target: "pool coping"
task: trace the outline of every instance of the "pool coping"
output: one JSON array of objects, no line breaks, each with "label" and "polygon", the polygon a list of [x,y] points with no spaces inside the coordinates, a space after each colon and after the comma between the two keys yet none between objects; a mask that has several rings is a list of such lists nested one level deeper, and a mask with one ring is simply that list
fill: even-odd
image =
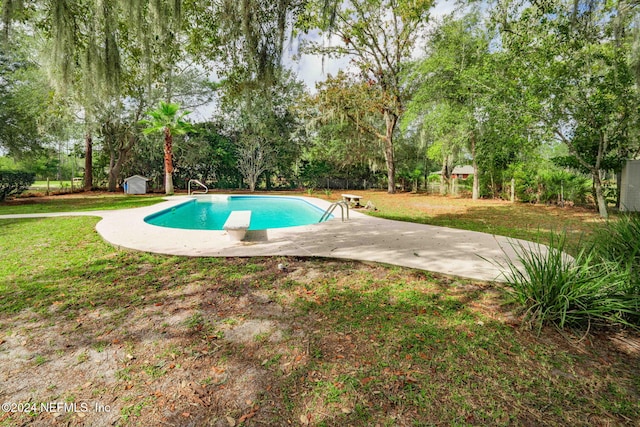
[{"label": "pool coping", "polygon": [[[485,281],[504,281],[504,263],[506,259],[518,259],[514,247],[536,245],[530,242],[485,233],[383,219],[367,215],[351,209],[349,221],[342,222],[339,215],[323,223],[279,229],[268,229],[268,241],[230,241],[225,231],[174,229],[151,225],[143,221],[145,217],[161,210],[171,208],[185,202],[189,196],[171,196],[164,202],[150,206],[130,209],[40,214],[0,215],[0,219],[72,216],[98,216],[102,218],[96,225],[97,232],[107,241],[116,247],[168,255],[206,257],[293,256],[324,257],[384,263]],[[300,198],[324,210],[332,203],[321,199],[299,196],[286,196]]]}]

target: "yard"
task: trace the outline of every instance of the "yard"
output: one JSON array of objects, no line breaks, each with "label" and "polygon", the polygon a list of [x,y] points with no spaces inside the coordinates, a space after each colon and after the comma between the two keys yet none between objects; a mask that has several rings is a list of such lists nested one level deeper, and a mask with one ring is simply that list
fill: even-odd
[{"label": "yard", "polygon": [[[267,425],[354,426],[387,425],[636,425],[640,415],[640,372],[638,335],[621,329],[596,330],[587,336],[545,328],[539,335],[522,326],[498,284],[472,281],[401,268],[353,262],[303,258],[179,258],[118,250],[103,242],[94,230],[97,218],[0,219],[0,398],[16,406],[0,414],[0,425]],[[530,238],[546,238],[546,230],[566,228],[576,242],[598,222],[596,212],[407,194],[389,195],[379,192],[360,192],[380,209],[374,215]],[[32,211],[105,209],[158,202],[155,198],[59,198],[34,205],[0,204],[0,214]],[[337,200],[339,192],[314,196]]]}]

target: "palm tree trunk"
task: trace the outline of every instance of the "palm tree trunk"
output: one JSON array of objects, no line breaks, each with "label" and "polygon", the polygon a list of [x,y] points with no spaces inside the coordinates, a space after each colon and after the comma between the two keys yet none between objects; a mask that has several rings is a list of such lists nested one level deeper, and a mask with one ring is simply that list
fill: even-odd
[{"label": "palm tree trunk", "polygon": [[165,142],[164,151],[165,173],[165,194],[170,195],[174,194],[174,189],[172,177],[173,170],[172,155],[172,138],[171,131],[169,127],[165,127]]}]

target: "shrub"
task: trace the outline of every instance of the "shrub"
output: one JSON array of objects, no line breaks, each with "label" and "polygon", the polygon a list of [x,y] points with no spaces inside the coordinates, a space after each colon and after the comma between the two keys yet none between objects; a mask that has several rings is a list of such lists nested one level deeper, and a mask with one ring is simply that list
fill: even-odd
[{"label": "shrub", "polygon": [[14,194],[19,194],[28,189],[35,181],[35,174],[30,172],[11,170],[13,171],[0,171],[0,201],[4,200],[8,196]]},{"label": "shrub", "polygon": [[640,306],[640,295],[633,291],[634,286],[631,280],[631,270],[622,264],[602,259],[591,247],[582,247],[575,259],[565,254],[566,242],[565,235],[552,235],[548,247],[538,244],[526,247],[521,243],[515,246],[518,262],[508,261],[506,277],[510,288],[506,291],[525,308],[525,319],[533,326],[541,328],[543,324],[553,324],[560,328],[571,327],[588,327],[594,323],[609,324],[620,324],[637,328],[638,310]]},{"label": "shrub", "polygon": [[525,202],[540,203],[561,203],[562,200],[571,202],[577,204],[583,204],[587,202],[591,189],[591,183],[589,178],[581,174],[575,174],[558,168],[554,166],[548,166],[526,165],[518,164],[510,168],[510,172],[516,181],[516,193],[518,200]]}]

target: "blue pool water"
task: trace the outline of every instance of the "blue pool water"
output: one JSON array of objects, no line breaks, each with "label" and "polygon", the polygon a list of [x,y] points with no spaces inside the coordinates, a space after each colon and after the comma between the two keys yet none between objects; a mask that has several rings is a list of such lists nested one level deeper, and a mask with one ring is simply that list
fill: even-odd
[{"label": "blue pool water", "polygon": [[225,222],[232,211],[245,210],[251,210],[251,220],[249,230],[259,230],[297,226],[318,223],[323,213],[319,208],[301,199],[286,197],[243,196],[230,196],[218,197],[214,196],[210,199],[192,200],[176,207],[161,211],[145,218],[145,222],[154,225],[173,228],[215,230],[222,230]]}]

